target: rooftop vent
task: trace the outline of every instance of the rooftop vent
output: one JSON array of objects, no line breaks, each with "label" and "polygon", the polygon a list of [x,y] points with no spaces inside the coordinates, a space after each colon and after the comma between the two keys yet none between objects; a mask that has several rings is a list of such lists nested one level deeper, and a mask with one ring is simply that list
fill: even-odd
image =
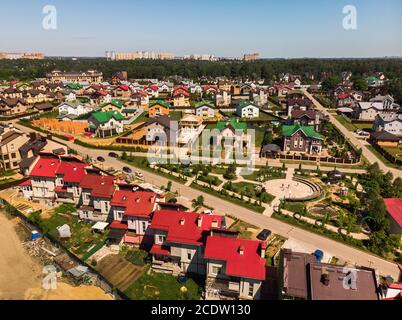
[{"label": "rooftop vent", "polygon": [[185,219],[183,218],[181,218],[179,222],[181,224],[179,225],[184,225],[185,223]]},{"label": "rooftop vent", "polygon": [[244,255],[244,253],[245,249],[243,245],[241,245],[240,247],[239,245],[238,252],[240,255]]},{"label": "rooftop vent", "polygon": [[324,267],[322,267],[321,281],[325,286],[329,286],[330,281],[329,276],[329,274],[326,268]]},{"label": "rooftop vent", "polygon": [[197,226],[200,227],[202,226],[202,223],[203,219],[201,215],[197,218]]}]

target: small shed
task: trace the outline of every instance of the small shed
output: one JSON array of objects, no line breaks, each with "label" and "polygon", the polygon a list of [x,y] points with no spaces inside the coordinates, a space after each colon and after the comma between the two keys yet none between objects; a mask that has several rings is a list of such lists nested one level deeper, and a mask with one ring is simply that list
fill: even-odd
[{"label": "small shed", "polygon": [[93,226],[91,227],[92,231],[103,233],[105,232],[105,230],[109,224],[110,223],[102,222],[98,222]]},{"label": "small shed", "polygon": [[57,227],[57,229],[59,233],[60,238],[70,238],[71,236],[71,231],[69,225],[65,224],[65,225]]}]

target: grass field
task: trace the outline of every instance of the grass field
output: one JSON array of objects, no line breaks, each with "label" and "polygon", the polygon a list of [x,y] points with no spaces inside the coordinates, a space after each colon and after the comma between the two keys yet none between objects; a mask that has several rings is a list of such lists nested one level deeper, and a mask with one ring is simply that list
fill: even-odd
[{"label": "grass field", "polygon": [[[144,274],[133,284],[127,288],[124,292],[130,299],[137,300],[199,300],[202,292],[202,286],[199,282],[191,278],[183,285],[179,283],[177,278],[171,275],[151,271]],[[183,293],[180,289],[184,286],[187,288],[187,292]]]},{"label": "grass field", "polygon": [[[366,147],[375,155],[387,166],[392,168],[401,169],[401,166],[398,165],[391,162],[387,159],[378,151],[373,147],[373,146],[369,145]],[[390,149],[397,149],[395,148],[387,148],[385,149],[389,152]],[[393,150],[394,153],[398,152],[395,150]],[[399,158],[401,161],[402,159],[401,157],[400,157]],[[401,152],[402,154],[402,149]]]},{"label": "grass field", "polygon": [[369,131],[372,129],[372,124],[362,123],[358,123],[354,122],[354,123],[348,121],[345,117],[341,115],[338,115],[334,117],[348,130],[353,132],[359,129]]},{"label": "grass field", "polygon": [[106,279],[123,292],[129,288],[135,281],[141,277],[145,270],[143,267],[134,265],[121,255],[109,255],[102,259],[94,268],[101,273]]}]

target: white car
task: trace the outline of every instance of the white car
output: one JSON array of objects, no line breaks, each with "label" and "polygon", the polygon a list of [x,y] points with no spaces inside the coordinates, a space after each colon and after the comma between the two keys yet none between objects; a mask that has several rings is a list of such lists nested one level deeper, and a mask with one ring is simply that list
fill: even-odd
[{"label": "white car", "polygon": [[139,172],[137,172],[135,173],[137,177],[142,178],[143,178],[143,174]]},{"label": "white car", "polygon": [[370,133],[367,132],[363,130],[359,129],[357,131],[356,129],[356,134],[360,135],[361,136],[370,136]]},{"label": "white car", "polygon": [[210,210],[205,210],[201,213],[208,215],[212,215],[212,211]]}]

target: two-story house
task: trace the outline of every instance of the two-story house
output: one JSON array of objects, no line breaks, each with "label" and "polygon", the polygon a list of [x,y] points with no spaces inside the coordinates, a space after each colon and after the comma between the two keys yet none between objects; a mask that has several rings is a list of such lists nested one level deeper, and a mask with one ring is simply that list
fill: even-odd
[{"label": "two-story house", "polygon": [[318,111],[314,110],[306,110],[306,111],[298,109],[293,109],[291,115],[291,120],[293,124],[297,124],[303,126],[311,126],[315,129],[314,130],[319,132],[321,129],[322,123],[325,119],[324,115]]},{"label": "two-story house", "polygon": [[313,127],[309,126],[303,126],[296,124],[298,125],[286,125],[282,127],[283,145],[283,152],[298,152],[303,153],[320,155],[322,150],[322,143],[323,139],[321,135],[315,131]]},{"label": "two-story house", "polygon": [[155,102],[150,104],[148,109],[149,113],[149,117],[152,118],[163,116],[169,116],[170,110],[169,104],[167,102],[161,101],[157,101]]},{"label": "two-story house", "polygon": [[237,115],[242,118],[258,118],[259,116],[260,111],[258,106],[252,103],[246,101],[242,101],[237,105],[236,112]]},{"label": "two-story house", "polygon": [[78,212],[81,219],[92,221],[99,221],[104,222],[113,220],[113,217],[111,207],[111,201],[116,188],[115,184],[117,180],[117,178],[113,176],[108,176],[96,174],[87,174],[81,179],[79,186],[81,190],[81,196],[79,202],[79,207]]},{"label": "two-story house", "polygon": [[93,133],[97,136],[103,138],[112,136],[118,134],[122,133],[124,129],[124,116],[120,112],[116,111],[107,111],[103,112],[96,112],[92,113],[88,121],[89,126],[88,131]]},{"label": "two-story house", "polygon": [[262,283],[266,278],[266,263],[265,259],[266,249],[266,244],[260,241],[239,239],[235,237],[225,236],[219,234],[215,235],[213,230],[212,235],[207,238],[205,250],[206,268],[207,272],[206,277],[206,299],[239,299],[260,299]]},{"label": "two-story house", "polygon": [[195,106],[195,112],[196,116],[200,117],[203,119],[214,119],[218,111],[217,110],[212,104],[203,102]]},{"label": "two-story house", "polygon": [[152,243],[152,236],[148,227],[150,226],[152,213],[157,209],[158,197],[156,193],[147,191],[136,191],[124,189],[125,190],[116,190],[113,195],[111,202],[112,210],[114,221],[110,227],[118,226],[120,229],[124,227],[126,231],[122,240],[126,243],[141,245]]},{"label": "two-story house", "polygon": [[222,216],[216,215],[208,215],[192,212],[187,212],[164,210],[154,212],[150,228],[153,233],[154,239],[154,243],[150,251],[152,255],[152,268],[157,271],[171,273],[176,275],[181,274],[191,274],[206,275],[206,262],[204,258],[204,247],[211,228],[221,228]]},{"label": "two-story house", "polygon": [[402,137],[402,114],[392,113],[388,113],[384,114],[379,114],[375,117],[373,125],[373,130],[377,132],[380,131],[385,131],[399,137]]}]

